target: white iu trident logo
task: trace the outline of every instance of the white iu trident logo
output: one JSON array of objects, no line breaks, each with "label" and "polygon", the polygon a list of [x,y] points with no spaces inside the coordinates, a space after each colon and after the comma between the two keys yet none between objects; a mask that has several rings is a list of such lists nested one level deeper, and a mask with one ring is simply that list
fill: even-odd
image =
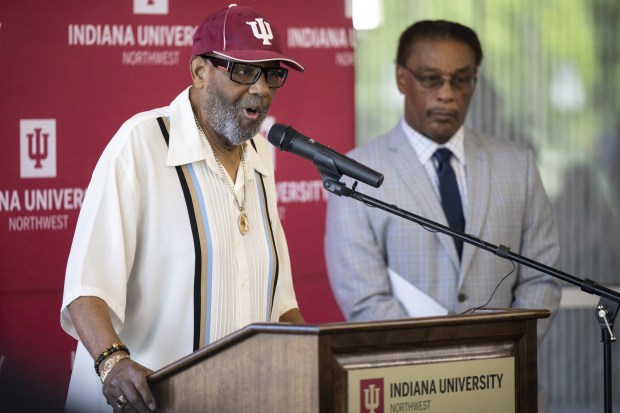
[{"label": "white iu trident logo", "polygon": [[364,405],[366,409],[367,409],[369,413],[375,413],[375,410],[380,406],[380,400],[379,396],[380,392],[380,388],[375,386],[374,384],[370,384],[368,387],[364,389]]},{"label": "white iu trident logo", "polygon": [[271,45],[270,39],[271,40],[273,39],[273,35],[269,23],[265,22],[263,18],[256,18],[255,21],[245,22],[252,27],[253,35],[258,39],[263,40],[263,45]]}]

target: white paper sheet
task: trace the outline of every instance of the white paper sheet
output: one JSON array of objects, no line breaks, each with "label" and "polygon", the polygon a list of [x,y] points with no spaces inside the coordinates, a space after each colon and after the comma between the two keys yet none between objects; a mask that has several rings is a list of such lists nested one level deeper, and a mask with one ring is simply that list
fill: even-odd
[{"label": "white paper sheet", "polygon": [[423,317],[447,315],[449,311],[432,298],[407,281],[397,273],[388,268],[388,272],[393,294],[401,303],[411,317]]}]

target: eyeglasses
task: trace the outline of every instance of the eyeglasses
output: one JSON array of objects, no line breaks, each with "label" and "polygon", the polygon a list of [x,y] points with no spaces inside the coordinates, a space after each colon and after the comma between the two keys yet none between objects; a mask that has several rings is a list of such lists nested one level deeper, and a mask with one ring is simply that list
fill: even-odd
[{"label": "eyeglasses", "polygon": [[238,84],[249,85],[256,83],[264,72],[268,87],[273,88],[278,88],[284,85],[288,73],[288,69],[277,67],[264,67],[242,62],[236,62],[218,58],[211,56],[203,56],[203,58],[211,62],[216,67],[224,67],[230,74],[230,79]]},{"label": "eyeglasses", "polygon": [[423,88],[431,90],[442,88],[447,78],[448,79],[451,87],[454,90],[462,92],[470,92],[474,88],[476,81],[476,76],[468,75],[447,76],[443,76],[436,73],[418,74],[413,71],[406,66],[400,65],[413,75]]}]

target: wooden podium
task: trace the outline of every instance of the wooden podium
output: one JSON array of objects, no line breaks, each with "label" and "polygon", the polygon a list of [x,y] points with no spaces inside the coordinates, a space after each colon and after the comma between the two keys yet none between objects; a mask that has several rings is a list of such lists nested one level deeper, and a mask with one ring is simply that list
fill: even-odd
[{"label": "wooden podium", "polygon": [[253,324],[152,374],[149,379],[158,404],[158,412],[194,413],[201,412],[248,412],[395,413],[427,410],[431,412],[537,412],[537,319],[550,316],[547,310],[495,310],[476,314],[374,322],[325,324],[319,325]]}]

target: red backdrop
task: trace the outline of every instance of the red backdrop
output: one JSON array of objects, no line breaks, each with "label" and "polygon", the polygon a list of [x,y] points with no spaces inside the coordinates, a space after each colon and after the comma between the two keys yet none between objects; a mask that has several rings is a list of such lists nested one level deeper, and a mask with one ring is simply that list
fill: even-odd
[{"label": "red backdrop", "polygon": [[[190,82],[189,61],[193,29],[207,13],[229,4],[221,1],[175,0],[66,0],[59,2],[36,0],[0,2],[0,89],[3,150],[0,159],[0,411],[62,411],[76,342],[60,329],[59,318],[65,266],[81,202],[95,164],[103,148],[123,122],[137,112],[167,105]],[[354,145],[354,78],[352,28],[346,0],[286,1],[248,0],[240,4],[259,8],[280,31],[287,53],[306,66],[306,73],[291,72],[284,88],[279,91],[264,127],[265,131],[275,122],[287,124],[343,153]],[[323,255],[324,198],[320,177],[310,161],[274,149],[281,218],[288,237],[295,283],[301,309],[308,322],[319,323],[343,320],[326,279]]]}]

